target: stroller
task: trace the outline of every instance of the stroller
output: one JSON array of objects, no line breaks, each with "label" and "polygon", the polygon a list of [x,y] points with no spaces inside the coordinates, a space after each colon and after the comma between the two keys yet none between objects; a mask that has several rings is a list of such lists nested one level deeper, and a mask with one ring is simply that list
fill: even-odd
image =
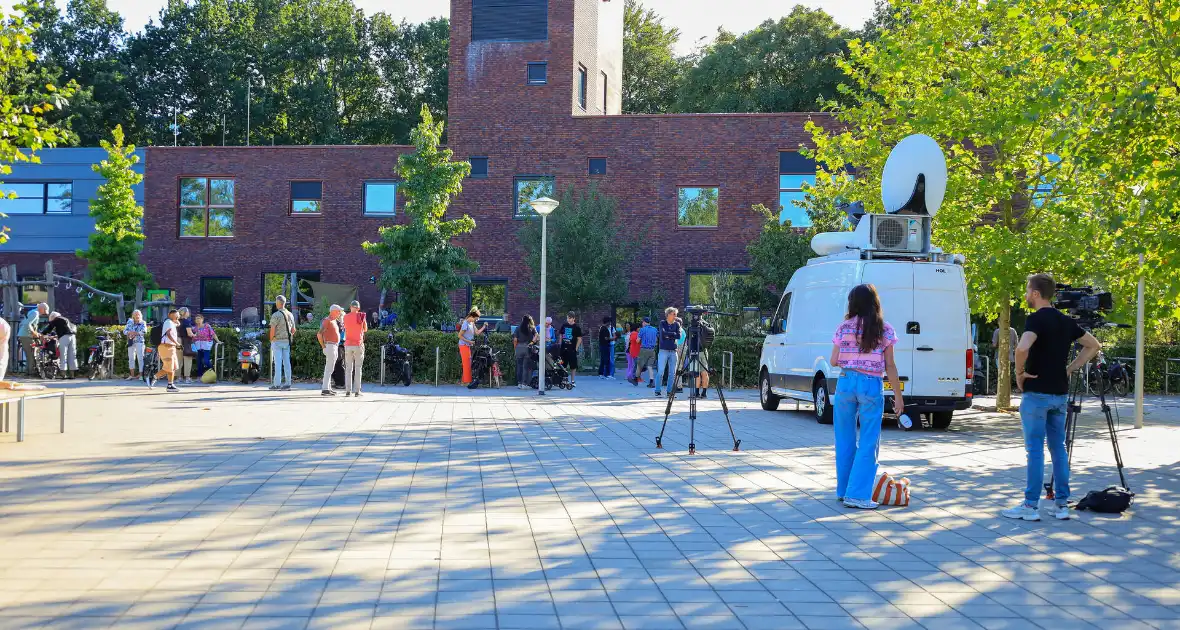
[{"label": "stroller", "polygon": [[[558,346],[552,346],[546,354],[546,391],[556,386],[560,389],[572,389],[569,379],[569,370],[560,359]],[[539,365],[539,348],[537,344],[530,344],[529,348],[530,358],[533,365]],[[530,386],[535,389],[539,387],[539,377],[535,372],[530,380]]]},{"label": "stroller", "polygon": [[401,382],[404,386],[409,386],[412,381],[412,356],[408,350],[396,343],[394,334],[391,330],[384,345],[385,353],[386,373],[393,375],[393,383]]},{"label": "stroller", "polygon": [[471,366],[473,378],[467,389],[475,389],[479,387],[483,377],[487,377],[490,383],[497,388],[501,386],[501,374],[498,361],[499,353],[490,343],[489,334],[485,331],[482,341],[473,348]]}]

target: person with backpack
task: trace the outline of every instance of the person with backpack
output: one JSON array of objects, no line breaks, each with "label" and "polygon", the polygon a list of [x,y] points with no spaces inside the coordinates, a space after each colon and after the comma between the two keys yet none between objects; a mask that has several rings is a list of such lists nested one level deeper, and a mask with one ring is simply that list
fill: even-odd
[{"label": "person with backpack", "polygon": [[[291,345],[295,331],[295,323],[293,314],[285,308],[287,299],[281,295],[275,297],[275,309],[270,318],[270,325],[269,330],[274,376],[270,390],[290,390],[292,385],[291,362]],[[282,383],[285,375],[286,383]]]},{"label": "person with backpack", "polygon": [[58,338],[59,366],[61,370],[66,371],[67,378],[71,379],[75,378],[77,369],[76,344],[76,326],[58,312],[51,312],[48,318],[48,323],[40,330],[41,334],[52,334]]}]

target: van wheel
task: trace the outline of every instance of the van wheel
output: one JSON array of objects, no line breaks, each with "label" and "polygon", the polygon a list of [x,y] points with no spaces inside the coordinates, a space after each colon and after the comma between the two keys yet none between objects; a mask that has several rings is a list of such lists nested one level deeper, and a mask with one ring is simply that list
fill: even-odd
[{"label": "van wheel", "polygon": [[759,386],[761,405],[764,410],[771,411],[777,410],[782,397],[773,394],[770,389],[768,372],[764,369],[761,373]]},{"label": "van wheel", "polygon": [[826,378],[821,376],[817,380],[813,388],[813,402],[815,410],[816,421],[820,424],[828,425],[833,424],[833,412],[831,404],[831,400],[827,390],[827,385]]},{"label": "van wheel", "polygon": [[952,421],[953,415],[953,411],[946,411],[944,412],[934,412],[930,414],[932,425],[935,429],[947,429]]}]

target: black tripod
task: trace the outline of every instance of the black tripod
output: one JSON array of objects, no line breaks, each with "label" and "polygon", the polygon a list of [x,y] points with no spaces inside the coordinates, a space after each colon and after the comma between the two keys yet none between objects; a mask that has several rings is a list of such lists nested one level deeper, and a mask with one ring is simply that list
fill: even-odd
[{"label": "black tripod", "polygon": [[[740,451],[740,440],[736,438],[728,412],[727,404],[720,383],[713,378],[717,372],[700,358],[702,347],[710,344],[713,333],[711,328],[707,328],[702,320],[702,314],[709,311],[688,309],[692,317],[685,353],[686,358],[675,374],[672,385],[668,387],[668,394],[664,420],[660,433],[656,438],[656,447],[663,449],[662,441],[679,384],[685,376],[689,376],[689,418],[690,422],[689,455],[695,454],[695,424],[697,417],[697,407],[698,395],[697,380],[702,372],[707,373],[715,387],[733,442],[733,451]],[[704,342],[707,335],[709,342]]]},{"label": "black tripod", "polygon": [[[1069,399],[1067,403],[1066,426],[1067,469],[1072,466],[1072,455],[1079,415],[1082,408],[1081,401],[1085,383],[1084,370],[1078,370],[1073,376],[1071,384]],[[1124,474],[1124,466],[1117,437],[1117,432],[1111,409],[1105,398],[1105,384],[1099,387],[1098,398],[1106,421],[1121,485],[1124,489],[1129,489]],[[1047,499],[1054,500],[1053,477],[1051,473],[1049,481],[1044,485]]]}]

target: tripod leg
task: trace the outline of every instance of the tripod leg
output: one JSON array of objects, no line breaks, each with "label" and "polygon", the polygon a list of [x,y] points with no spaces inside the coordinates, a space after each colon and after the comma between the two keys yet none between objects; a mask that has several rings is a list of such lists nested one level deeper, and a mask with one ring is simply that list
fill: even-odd
[{"label": "tripod leg", "polygon": [[694,391],[689,397],[689,412],[690,426],[689,449],[689,455],[695,454],[695,422],[697,414],[697,398]]},{"label": "tripod leg", "polygon": [[[737,439],[729,416],[727,404],[724,395],[721,385],[719,381],[713,380],[722,409],[725,418],[734,443],[733,451],[739,451],[741,440]],[[710,368],[709,373],[711,378],[716,372]]]},{"label": "tripod leg", "polygon": [[1107,423],[1110,436],[1117,469],[1122,487],[1129,490],[1125,477],[1123,462],[1117,436],[1117,432],[1110,408],[1105,399],[1104,394],[1100,398],[1102,403],[1102,407]]},{"label": "tripod leg", "polygon": [[662,440],[670,414],[675,397],[675,389],[674,387],[669,390],[665,412],[665,418],[660,433],[656,439],[656,447],[663,449]]}]

